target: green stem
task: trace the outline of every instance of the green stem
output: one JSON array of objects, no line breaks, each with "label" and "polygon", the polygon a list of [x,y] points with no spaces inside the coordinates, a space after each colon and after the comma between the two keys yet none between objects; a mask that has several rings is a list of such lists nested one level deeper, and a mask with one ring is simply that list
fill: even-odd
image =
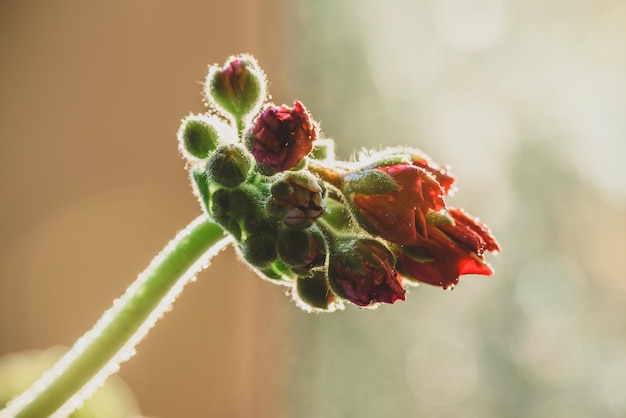
[{"label": "green stem", "polygon": [[139,277],[100,319],[93,328],[77,341],[72,349],[48,372],[26,392],[11,402],[7,408],[0,412],[0,418],[17,417],[31,417],[66,416],[81,405],[108,377],[119,369],[120,363],[129,359],[135,352],[135,346],[170,306],[185,285],[200,271],[207,266],[211,257],[233,240],[229,237],[225,238],[222,229],[203,215],[191,223],[172,240]]},{"label": "green stem", "polygon": [[243,136],[245,130],[246,124],[243,118],[239,117],[236,117],[236,125],[238,134],[238,138],[243,142],[245,143]]}]

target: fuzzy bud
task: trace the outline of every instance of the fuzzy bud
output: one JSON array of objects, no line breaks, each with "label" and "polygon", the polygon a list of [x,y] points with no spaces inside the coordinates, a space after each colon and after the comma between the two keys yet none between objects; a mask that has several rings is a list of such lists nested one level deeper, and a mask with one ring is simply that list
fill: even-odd
[{"label": "fuzzy bud", "polygon": [[385,246],[373,239],[361,238],[340,240],[331,251],[328,272],[330,287],[340,297],[362,307],[374,305],[378,303],[393,303],[397,300],[405,300],[405,291],[399,281],[394,267],[395,261],[393,256]]},{"label": "fuzzy bud", "polygon": [[296,230],[285,228],[280,232],[278,240],[278,254],[283,261],[296,273],[303,275],[307,275],[311,269],[324,265],[326,259],[327,247],[325,239],[323,235],[317,227],[313,227],[305,230]]},{"label": "fuzzy bud", "polygon": [[203,159],[207,157],[210,152],[217,148],[220,138],[218,131],[211,120],[201,115],[196,115],[185,118],[183,121],[177,135],[179,140],[179,148],[186,158],[190,160],[194,158]]},{"label": "fuzzy bud", "polygon": [[229,188],[236,187],[245,181],[249,175],[252,163],[250,156],[242,147],[236,144],[230,144],[228,145],[220,146],[210,157],[207,162],[206,169],[207,178],[214,183]]},{"label": "fuzzy bud", "polygon": [[269,233],[262,233],[249,236],[241,245],[241,252],[246,261],[256,267],[263,268],[267,267],[276,260],[277,256],[276,239],[275,234]]},{"label": "fuzzy bud", "polygon": [[253,155],[258,164],[259,171],[265,175],[272,175],[282,171],[289,170],[297,166],[313,150],[313,142],[317,137],[317,127],[301,102],[295,101],[293,108],[283,105],[279,107],[275,106],[267,106],[256,119],[252,127],[246,134],[246,146]]},{"label": "fuzzy bud", "polygon": [[223,188],[217,190],[212,194],[209,211],[210,216],[238,240],[243,236],[255,233],[266,223],[260,192],[252,186],[244,185],[235,189],[229,189]]},{"label": "fuzzy bud", "polygon": [[301,277],[296,280],[295,293],[296,300],[299,306],[308,311],[321,312],[330,312],[343,307],[342,303],[330,289],[326,277],[325,273],[320,271],[315,273],[312,277]]},{"label": "fuzzy bud", "polygon": [[216,66],[210,67],[205,86],[207,98],[221,110],[225,113],[233,116],[237,119],[242,119],[248,115],[256,113],[265,99],[266,82],[264,75],[253,57],[249,55],[231,56],[227,61],[224,66],[220,68]]},{"label": "fuzzy bud", "polygon": [[280,212],[284,217],[283,219],[285,224],[294,229],[303,229],[308,227],[325,213],[324,191],[318,179],[308,172],[287,172],[280,180],[273,184],[270,191],[272,196],[269,203],[271,210]]}]

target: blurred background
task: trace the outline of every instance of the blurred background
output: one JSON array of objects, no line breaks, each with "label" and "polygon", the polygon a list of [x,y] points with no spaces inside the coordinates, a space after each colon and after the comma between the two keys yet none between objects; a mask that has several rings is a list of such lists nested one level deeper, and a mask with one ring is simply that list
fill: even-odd
[{"label": "blurred background", "polygon": [[200,92],[207,66],[241,51],[255,55],[268,76],[274,102],[291,104],[298,97],[321,123],[326,136],[336,139],[340,156],[346,159],[358,149],[402,145],[422,148],[441,164],[450,164],[459,179],[459,192],[447,204],[462,207],[490,225],[503,247],[501,255],[489,258],[497,273],[492,277],[466,276],[452,292],[424,285],[412,290],[407,301],[373,311],[350,307],[336,314],[311,315],[298,310],[279,288],[254,277],[230,249],[216,258],[139,347],[139,355],[123,366],[120,375],[133,391],[143,415],[154,417],[301,417],[305,418],[382,417],[626,417],[626,3],[619,0],[387,0],[299,0],[163,1],[117,0],[108,2],[55,1],[0,2],[0,354],[73,343],[121,293],[172,236],[200,213],[174,139],[182,116],[203,111]]}]

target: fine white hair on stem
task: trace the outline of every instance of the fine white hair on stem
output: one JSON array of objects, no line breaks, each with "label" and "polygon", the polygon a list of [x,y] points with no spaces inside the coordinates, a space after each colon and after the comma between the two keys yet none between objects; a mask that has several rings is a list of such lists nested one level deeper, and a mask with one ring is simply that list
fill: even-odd
[{"label": "fine white hair on stem", "polygon": [[[227,236],[216,243],[190,266],[175,282],[156,306],[121,348],[88,382],[53,413],[50,417],[59,418],[66,417],[80,406],[104,383],[107,378],[119,370],[120,364],[130,359],[135,353],[135,347],[147,334],[161,316],[170,309],[173,302],[182,291],[185,285],[194,279],[197,274],[208,266],[212,258],[229,244],[233,242],[233,237]],[[114,301],[113,306],[104,313],[93,328],[83,335],[65,355],[47,372],[25,392],[11,401],[5,409],[0,412],[0,418],[9,418],[13,417],[38,396],[57,377],[64,373],[67,368],[79,357],[84,350],[106,327],[110,325],[120,311],[152,274],[168,255],[174,251],[182,240],[194,229],[207,220],[205,216],[200,216],[189,224],[186,228],[179,232],[153,260],[150,264],[127,289],[123,295]]]}]

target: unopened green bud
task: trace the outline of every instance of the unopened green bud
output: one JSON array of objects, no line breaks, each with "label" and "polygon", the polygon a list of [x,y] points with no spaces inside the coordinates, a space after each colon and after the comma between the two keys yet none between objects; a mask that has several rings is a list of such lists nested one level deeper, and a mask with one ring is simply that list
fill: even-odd
[{"label": "unopened green bud", "polygon": [[246,180],[250,172],[252,161],[247,151],[237,144],[229,144],[221,146],[209,157],[206,167],[206,174],[208,179],[214,183],[230,188],[236,187]]},{"label": "unopened green bud", "polygon": [[193,158],[202,159],[206,158],[211,151],[217,148],[220,138],[218,130],[211,119],[201,115],[193,115],[184,119],[178,132],[179,148],[183,154],[188,160]]},{"label": "unopened green bud", "polygon": [[260,226],[267,224],[261,200],[260,192],[256,188],[247,185],[243,185],[239,188],[235,189],[219,189],[212,194],[209,214],[224,228],[229,232],[238,240],[250,234],[256,233]]},{"label": "unopened green bud", "polygon": [[344,306],[330,289],[326,279],[326,275],[324,271],[320,271],[315,273],[312,277],[301,277],[296,280],[295,295],[296,303],[302,308],[308,311],[314,311],[323,312],[321,311],[331,312],[337,309],[340,309]]},{"label": "unopened green bud", "polygon": [[232,209],[233,191],[226,189],[219,189],[212,194],[209,211],[212,218],[218,223],[227,231],[233,235],[235,239],[240,240],[242,235],[241,233],[240,220],[236,212]]},{"label": "unopened green bud", "polygon": [[264,234],[257,234],[249,236],[243,243],[241,246],[241,251],[245,260],[256,267],[263,268],[267,267],[277,259],[276,239],[275,235],[270,233],[266,233]]},{"label": "unopened green bud", "polygon": [[325,262],[327,253],[327,246],[325,238],[318,228],[315,226],[305,230],[297,230],[285,228],[279,233],[278,242],[278,254],[283,261],[295,272],[302,275],[308,275],[313,268],[323,266]]},{"label": "unopened green bud", "polygon": [[214,66],[209,69],[205,87],[207,98],[220,109],[238,119],[242,119],[246,116],[257,112],[265,99],[266,93],[266,84],[265,77],[254,58],[249,55],[231,56],[223,67]]}]

